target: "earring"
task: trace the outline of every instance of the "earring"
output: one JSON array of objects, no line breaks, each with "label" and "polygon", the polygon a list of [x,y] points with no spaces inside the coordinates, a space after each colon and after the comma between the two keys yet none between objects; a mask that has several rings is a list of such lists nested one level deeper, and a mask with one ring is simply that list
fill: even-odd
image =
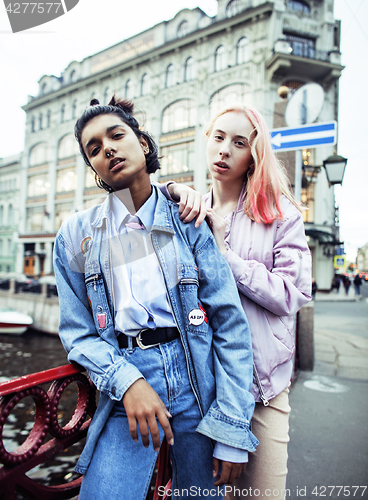
[{"label": "earring", "polygon": [[149,152],[149,148],[147,147],[143,149],[144,154],[148,154]]}]

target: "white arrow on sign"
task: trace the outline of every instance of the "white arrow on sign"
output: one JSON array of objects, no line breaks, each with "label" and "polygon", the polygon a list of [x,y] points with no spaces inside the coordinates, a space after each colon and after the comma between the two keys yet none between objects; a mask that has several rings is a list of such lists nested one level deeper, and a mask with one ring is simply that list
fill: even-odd
[{"label": "white arrow on sign", "polygon": [[328,145],[332,145],[336,144],[337,130],[337,124],[336,121],[327,122],[301,126],[302,127],[289,127],[270,130],[272,148],[276,151],[294,150],[308,148],[313,148]]}]

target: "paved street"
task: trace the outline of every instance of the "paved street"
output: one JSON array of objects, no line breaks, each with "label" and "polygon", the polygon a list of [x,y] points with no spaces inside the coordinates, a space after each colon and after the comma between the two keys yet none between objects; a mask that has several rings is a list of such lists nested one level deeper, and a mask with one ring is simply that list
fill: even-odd
[{"label": "paved street", "polygon": [[317,294],[315,302],[314,328],[315,364],[313,372],[300,372],[297,381],[293,384],[290,396],[292,411],[290,419],[289,472],[287,498],[298,498],[315,499],[322,497],[334,499],[347,498],[368,498],[368,303],[366,296],[368,286],[365,282],[362,288],[362,297],[356,301],[353,286],[347,298],[344,290],[325,295]]}]

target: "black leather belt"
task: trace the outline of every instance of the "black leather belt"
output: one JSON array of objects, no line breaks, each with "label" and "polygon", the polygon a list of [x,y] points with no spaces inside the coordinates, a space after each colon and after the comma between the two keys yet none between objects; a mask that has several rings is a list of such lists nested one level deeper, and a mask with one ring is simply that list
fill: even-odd
[{"label": "black leather belt", "polygon": [[[180,336],[178,329],[175,327],[165,327],[163,328],[158,328],[154,330],[151,329],[143,330],[135,337],[132,337],[133,343],[133,347],[139,347],[144,350],[162,343],[166,343],[172,341]],[[119,347],[122,348],[128,348],[128,336],[121,333],[118,337]]]}]

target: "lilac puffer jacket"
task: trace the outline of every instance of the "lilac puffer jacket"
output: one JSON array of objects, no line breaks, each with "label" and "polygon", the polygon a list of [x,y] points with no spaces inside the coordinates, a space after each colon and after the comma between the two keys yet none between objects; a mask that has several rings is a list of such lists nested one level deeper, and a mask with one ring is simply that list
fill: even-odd
[{"label": "lilac puffer jacket", "polygon": [[[254,222],[244,213],[243,203],[239,202],[237,210],[225,216],[226,223],[225,244],[228,249],[225,257],[234,275],[243,307],[248,319],[252,336],[254,360],[254,377],[252,391],[256,401],[262,401],[265,405],[288,386],[292,370],[292,360],[295,348],[294,317],[298,310],[311,299],[311,257],[305,235],[302,214],[286,197],[282,195],[281,204],[285,217],[268,225]],[[207,206],[212,207],[212,191],[205,196]]]}]

